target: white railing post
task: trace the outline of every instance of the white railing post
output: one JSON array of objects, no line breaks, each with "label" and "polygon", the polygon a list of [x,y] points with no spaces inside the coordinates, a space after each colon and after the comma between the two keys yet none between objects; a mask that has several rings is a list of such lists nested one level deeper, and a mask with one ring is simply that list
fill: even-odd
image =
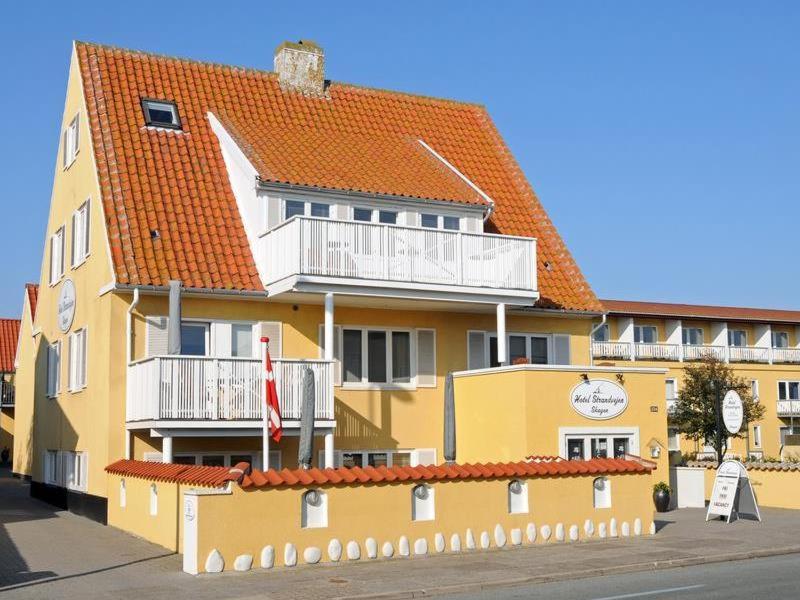
[{"label": "white railing post", "polygon": [[464,254],[463,249],[463,236],[460,230],[457,234],[457,246],[456,250],[457,272],[457,283],[462,286],[464,282],[463,271],[463,258]]}]

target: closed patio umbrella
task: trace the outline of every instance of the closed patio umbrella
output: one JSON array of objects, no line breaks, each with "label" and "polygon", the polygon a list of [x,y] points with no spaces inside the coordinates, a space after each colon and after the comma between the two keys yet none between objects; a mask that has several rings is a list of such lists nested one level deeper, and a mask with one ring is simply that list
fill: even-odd
[{"label": "closed patio umbrella", "polygon": [[302,400],[300,422],[300,438],[298,452],[298,461],[300,468],[307,469],[311,468],[314,433],[315,399],[315,384],[314,375],[311,369],[306,367],[303,377],[302,386],[303,393]]}]

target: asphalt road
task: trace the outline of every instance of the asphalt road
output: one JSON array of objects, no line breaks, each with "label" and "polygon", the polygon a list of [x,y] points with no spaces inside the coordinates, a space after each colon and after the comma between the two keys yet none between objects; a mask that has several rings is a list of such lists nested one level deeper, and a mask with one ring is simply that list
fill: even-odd
[{"label": "asphalt road", "polygon": [[539,584],[507,589],[492,589],[482,593],[447,596],[448,600],[528,600],[537,599],[560,600],[650,600],[763,599],[800,598],[800,583],[796,575],[800,569],[800,554],[656,571],[649,571],[545,584]]}]

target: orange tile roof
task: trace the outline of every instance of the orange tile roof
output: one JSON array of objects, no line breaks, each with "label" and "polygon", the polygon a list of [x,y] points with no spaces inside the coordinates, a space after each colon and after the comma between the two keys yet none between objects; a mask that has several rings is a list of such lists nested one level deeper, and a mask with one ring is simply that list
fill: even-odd
[{"label": "orange tile roof", "polygon": [[32,322],[35,318],[37,305],[39,285],[32,283],[26,283],[25,286],[31,313],[31,318]]},{"label": "orange tile roof", "polygon": [[610,314],[689,318],[702,319],[716,319],[742,321],[758,321],[763,322],[800,324],[800,311],[721,306],[698,305],[602,299],[601,302],[606,312]]},{"label": "orange tile roof", "polygon": [[14,364],[18,341],[21,320],[17,319],[8,319],[2,318],[0,321],[0,372],[15,372]]},{"label": "orange tile roof", "polygon": [[242,471],[239,467],[248,465],[243,463],[233,468],[223,467],[189,465],[131,460],[121,459],[105,467],[106,472],[113,474],[157,481],[214,487],[219,487],[230,481],[238,481],[242,476]]},{"label": "orange tile roof", "polygon": [[[497,205],[487,229],[501,233],[538,238],[538,277],[541,296],[539,307],[599,312],[601,307],[483,106],[365,88],[332,82],[324,99],[281,90],[274,73],[167,57],[76,42],[117,282],[124,284],[166,285],[169,279],[180,279],[186,287],[263,290],[216,138],[212,131],[206,113],[215,114],[231,131],[264,180],[468,203],[482,202],[475,192],[419,146],[417,139],[426,142],[488,194]],[[180,132],[147,129],[139,102],[143,96],[176,100],[184,131]]]}]

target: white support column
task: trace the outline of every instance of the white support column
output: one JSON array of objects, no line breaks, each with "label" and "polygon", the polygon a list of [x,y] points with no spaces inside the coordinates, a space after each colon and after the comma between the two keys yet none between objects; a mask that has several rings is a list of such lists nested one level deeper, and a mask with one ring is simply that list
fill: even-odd
[{"label": "white support column", "polygon": [[325,294],[324,306],[325,310],[324,321],[324,358],[327,360],[334,360],[334,294],[330,292]]},{"label": "white support column", "polygon": [[269,460],[270,438],[268,420],[268,410],[264,410],[264,416],[262,428],[262,470],[267,471],[270,467]]},{"label": "white support column", "polygon": [[621,343],[627,343],[630,351],[630,360],[634,361],[636,357],[635,352],[634,319],[630,317],[621,317],[617,319],[618,327],[618,338]]},{"label": "white support column", "polygon": [[132,435],[130,430],[126,429],[125,432],[125,459],[130,461],[131,457],[131,435]]},{"label": "white support column", "polygon": [[754,346],[768,349],[768,361],[771,365],[773,361],[772,342],[772,331],[771,324],[757,324],[754,328],[755,337]]},{"label": "white support column", "polygon": [[667,338],[666,343],[670,344],[677,347],[678,360],[682,362],[683,358],[682,331],[682,321],[679,319],[669,319],[665,321],[665,325]]},{"label": "white support column", "polygon": [[173,463],[173,439],[171,435],[165,435],[162,439],[162,463]]},{"label": "white support column", "polygon": [[496,309],[497,331],[497,360],[502,366],[507,360],[507,347],[506,324],[505,303],[498,303]]},{"label": "white support column", "polygon": [[334,468],[334,435],[332,431],[330,431],[324,434],[324,468]]}]

